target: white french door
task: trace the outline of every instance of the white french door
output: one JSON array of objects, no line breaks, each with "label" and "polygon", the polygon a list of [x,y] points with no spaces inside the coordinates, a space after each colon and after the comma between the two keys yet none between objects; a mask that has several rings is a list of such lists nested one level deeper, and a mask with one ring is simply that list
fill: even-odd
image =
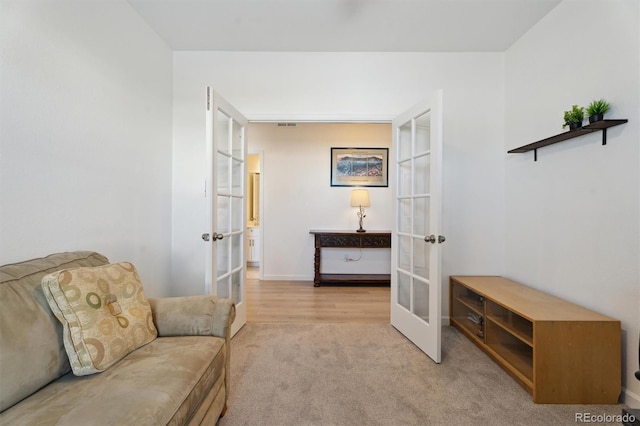
[{"label": "white french door", "polygon": [[244,245],[246,224],[246,180],[245,182],[247,141],[246,133],[247,119],[209,87],[207,88],[206,125],[206,142],[207,174],[205,186],[205,193],[207,216],[207,232],[202,236],[206,243],[205,278],[205,291],[222,298],[232,298],[236,305],[236,316],[231,332],[233,336],[245,323],[247,314],[245,281],[246,277]]},{"label": "white french door", "polygon": [[429,101],[420,104],[399,116],[393,122],[393,145],[395,178],[394,193],[394,219],[392,251],[391,303],[391,324],[436,362],[441,361],[441,247],[444,237],[440,235],[442,155],[442,91],[437,91]]}]

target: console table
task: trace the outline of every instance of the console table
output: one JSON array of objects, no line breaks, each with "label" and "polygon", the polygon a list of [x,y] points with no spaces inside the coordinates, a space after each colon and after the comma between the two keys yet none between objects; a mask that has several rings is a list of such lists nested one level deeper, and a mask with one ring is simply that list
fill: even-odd
[{"label": "console table", "polygon": [[310,234],[314,235],[315,239],[314,270],[314,286],[319,287],[322,282],[327,283],[363,283],[390,284],[390,274],[320,274],[321,258],[321,250],[323,247],[340,248],[391,248],[391,231],[368,231],[359,233],[354,231],[335,231],[311,230]]}]

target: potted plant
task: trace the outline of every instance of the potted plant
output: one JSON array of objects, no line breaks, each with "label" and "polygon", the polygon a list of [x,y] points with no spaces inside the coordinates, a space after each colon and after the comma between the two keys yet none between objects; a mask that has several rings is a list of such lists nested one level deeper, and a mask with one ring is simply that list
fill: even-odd
[{"label": "potted plant", "polygon": [[603,120],[605,114],[610,108],[610,104],[603,99],[595,100],[590,103],[586,110],[589,117],[589,123],[592,123]]},{"label": "potted plant", "polygon": [[573,105],[571,110],[564,112],[564,118],[565,124],[564,122],[563,128],[569,126],[569,130],[574,130],[578,128],[582,127],[582,122],[584,118],[584,108],[577,105]]}]

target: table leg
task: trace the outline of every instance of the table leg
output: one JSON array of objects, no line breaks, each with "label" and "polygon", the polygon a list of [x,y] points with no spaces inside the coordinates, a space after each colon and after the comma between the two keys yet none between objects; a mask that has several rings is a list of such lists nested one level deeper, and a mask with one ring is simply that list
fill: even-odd
[{"label": "table leg", "polygon": [[321,258],[320,254],[321,248],[318,242],[317,241],[315,246],[314,263],[314,287],[319,287],[320,285],[320,258]]}]

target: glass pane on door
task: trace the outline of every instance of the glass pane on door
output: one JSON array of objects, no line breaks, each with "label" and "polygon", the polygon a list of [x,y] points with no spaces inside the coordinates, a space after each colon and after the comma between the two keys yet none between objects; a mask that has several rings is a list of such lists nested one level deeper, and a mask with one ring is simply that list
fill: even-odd
[{"label": "glass pane on door", "polygon": [[229,298],[229,284],[230,276],[217,280],[217,296],[221,298]]},{"label": "glass pane on door", "polygon": [[236,158],[244,158],[243,152],[244,142],[244,138],[243,129],[242,125],[234,120],[232,127],[232,145],[231,154]]},{"label": "glass pane on door", "polygon": [[413,234],[420,236],[426,236],[430,234],[429,229],[429,219],[430,197],[416,197],[413,202],[414,207],[413,214]]},{"label": "glass pane on door", "polygon": [[397,281],[398,279],[398,296],[397,294],[398,303],[406,309],[410,311],[410,288],[411,278],[407,275],[401,272],[398,272]]},{"label": "glass pane on door", "polygon": [[398,262],[398,268],[406,271],[410,271],[411,251],[411,238],[406,236],[398,236],[398,246],[397,250]]},{"label": "glass pane on door", "polygon": [[398,191],[397,195],[400,197],[407,196],[411,195],[412,169],[412,165],[411,160],[407,160],[398,164],[398,180],[397,185]]},{"label": "glass pane on door", "polygon": [[399,130],[398,141],[398,161],[402,161],[411,157],[412,153],[412,122],[410,121],[400,126]]},{"label": "glass pane on door", "polygon": [[398,202],[398,232],[403,233],[411,233],[411,199],[399,199]]},{"label": "glass pane on door", "polygon": [[230,197],[223,195],[219,195],[216,197],[217,201],[217,215],[216,232],[221,234],[225,234],[230,232],[230,217],[231,213],[230,208]]},{"label": "glass pane on door", "polygon": [[231,266],[232,270],[239,268],[242,264],[242,252],[243,246],[242,241],[243,237],[240,233],[235,235],[231,236],[231,253],[232,257],[231,262]]},{"label": "glass pane on door", "polygon": [[429,284],[419,279],[414,279],[413,281],[414,285],[413,289],[414,295],[414,313],[428,323],[429,321]]},{"label": "glass pane on door", "polygon": [[430,155],[427,154],[417,157],[414,162],[414,194],[428,194],[430,191]]},{"label": "glass pane on door", "polygon": [[231,193],[238,196],[243,196],[243,172],[244,170],[243,163],[235,158],[231,160],[232,166],[231,164],[232,171],[231,176]]},{"label": "glass pane on door", "polygon": [[243,215],[242,211],[243,208],[244,198],[236,197],[231,197],[232,209],[231,213],[232,219],[231,229],[234,233],[242,230],[245,223],[243,219]]},{"label": "glass pane on door", "polygon": [[414,238],[413,265],[413,273],[420,277],[427,279],[429,278],[429,249],[430,244],[426,242],[423,238]]},{"label": "glass pane on door", "polygon": [[218,192],[229,194],[230,192],[231,184],[229,179],[230,159],[226,154],[218,152],[216,156],[216,168],[217,166],[216,177],[217,183],[216,185]]},{"label": "glass pane on door", "polygon": [[236,304],[236,305],[242,302],[242,276],[240,271],[239,271],[232,274],[231,279],[231,297]]},{"label": "glass pane on door", "polygon": [[415,119],[416,125],[416,130],[415,153],[417,154],[424,153],[430,150],[430,126],[431,112],[429,111]]},{"label": "glass pane on door", "polygon": [[[217,245],[216,255],[217,277],[221,277],[229,272],[229,248],[230,240],[227,236],[225,238],[218,240],[213,243]],[[220,283],[217,288],[220,289]]]},{"label": "glass pane on door", "polygon": [[220,110],[217,110],[217,129],[216,127],[218,147],[217,145],[218,151],[225,153],[228,157],[231,154],[229,136],[229,125],[230,117]]}]

